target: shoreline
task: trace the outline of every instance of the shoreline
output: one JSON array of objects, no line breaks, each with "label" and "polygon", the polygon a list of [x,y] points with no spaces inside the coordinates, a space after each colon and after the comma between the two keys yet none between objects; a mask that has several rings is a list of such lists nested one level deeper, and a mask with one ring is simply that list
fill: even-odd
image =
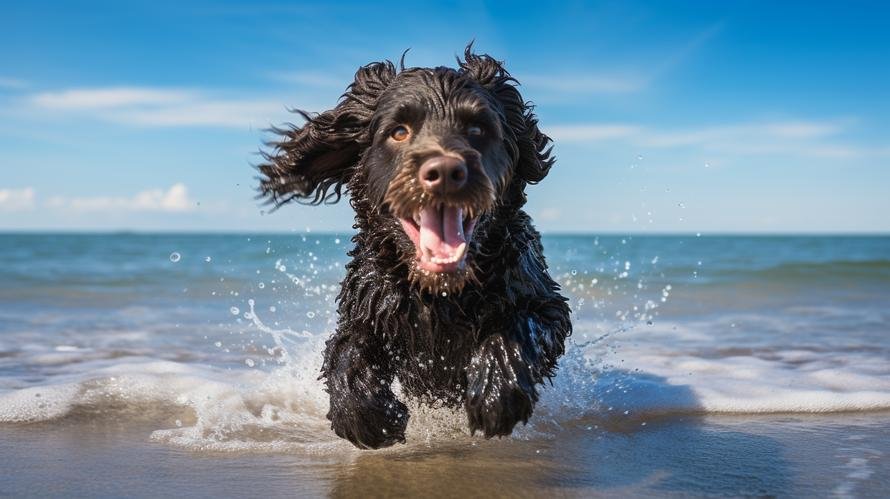
[{"label": "shoreline", "polygon": [[890,464],[880,458],[890,452],[890,410],[873,413],[818,415],[761,415],[652,418],[645,427],[635,426],[632,431],[613,428],[588,430],[585,420],[576,421],[544,438],[487,440],[462,436],[426,441],[414,434],[407,444],[380,451],[358,451],[339,441],[325,449],[306,452],[212,452],[188,450],[149,439],[152,420],[137,421],[108,414],[98,417],[59,420],[45,423],[1,425],[0,456],[8,466],[0,485],[0,495],[25,496],[65,495],[155,497],[169,494],[187,497],[247,495],[296,496],[460,496],[505,496],[632,497],[658,495],[784,495],[807,496],[839,495],[878,496],[890,486]]}]

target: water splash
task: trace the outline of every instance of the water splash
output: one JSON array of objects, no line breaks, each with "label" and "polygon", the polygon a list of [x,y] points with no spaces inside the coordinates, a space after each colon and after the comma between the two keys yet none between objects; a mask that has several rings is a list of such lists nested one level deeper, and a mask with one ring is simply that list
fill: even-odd
[{"label": "water splash", "polygon": [[279,355],[278,359],[279,363],[290,365],[295,361],[293,354],[295,347],[307,339],[315,336],[308,331],[296,331],[289,328],[283,328],[275,329],[268,326],[261,320],[256,312],[254,299],[248,299],[249,310],[243,315],[246,319],[250,320],[253,326],[260,331],[269,335],[277,347]]}]

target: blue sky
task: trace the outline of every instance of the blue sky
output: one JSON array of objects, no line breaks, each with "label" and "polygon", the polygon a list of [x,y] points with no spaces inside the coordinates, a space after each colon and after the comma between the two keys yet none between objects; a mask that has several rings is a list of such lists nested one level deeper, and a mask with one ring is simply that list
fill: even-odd
[{"label": "blue sky", "polygon": [[485,2],[422,4],[214,2],[31,2],[3,3],[0,26],[0,230],[132,230],[347,231],[352,223],[348,204],[320,208],[292,206],[264,216],[253,198],[253,163],[266,126],[290,120],[286,106],[318,111],[332,107],[359,66],[375,60],[396,59],[409,46],[408,66],[450,65],[468,42],[502,60],[521,82],[524,97],[536,103],[543,130],[555,139],[558,162],[545,182],[529,188],[529,211],[543,231],[648,232],[889,232],[890,222],[890,7],[883,3],[755,2]]}]

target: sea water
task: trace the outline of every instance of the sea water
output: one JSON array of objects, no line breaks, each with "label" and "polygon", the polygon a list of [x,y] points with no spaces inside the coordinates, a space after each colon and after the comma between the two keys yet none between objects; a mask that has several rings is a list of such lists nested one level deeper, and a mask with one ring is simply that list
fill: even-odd
[{"label": "sea water", "polygon": [[[462,412],[413,406],[407,446],[398,446],[377,456],[487,447],[475,460],[483,469],[499,452],[514,457],[516,467],[543,450],[571,448],[570,458],[603,470],[603,456],[625,456],[628,464],[639,462],[625,442],[626,435],[651,435],[642,447],[658,453],[701,437],[701,429],[718,424],[720,439],[739,432],[774,440],[780,453],[787,432],[854,426],[862,437],[832,450],[838,471],[829,486],[840,495],[856,493],[857,476],[868,482],[883,465],[886,447],[861,444],[887,432],[886,416],[890,403],[890,237],[767,236],[639,236],[551,235],[543,238],[551,274],[560,282],[573,310],[574,332],[556,378],[542,388],[542,398],[529,425],[518,427],[512,438],[491,442],[467,434]],[[326,462],[355,451],[331,432],[325,417],[328,401],[318,376],[323,345],[336,326],[336,298],[351,242],[348,235],[297,233],[273,235],[125,234],[0,234],[0,414],[0,454],[14,460],[28,454],[28,441],[68,428],[110,424],[129,431],[130,445],[201,453],[299,455],[309,463]],[[772,471],[773,479],[751,489],[693,483],[668,489],[682,492],[769,493],[797,490]],[[619,486],[648,487],[666,483],[659,467]],[[368,470],[392,465],[377,458],[363,458]],[[596,487],[595,470],[583,468],[577,472]],[[784,420],[785,437],[767,434]],[[692,446],[676,459],[694,459]],[[619,468],[616,472],[626,477],[634,467]],[[703,439],[702,448],[714,448],[714,441]]]}]

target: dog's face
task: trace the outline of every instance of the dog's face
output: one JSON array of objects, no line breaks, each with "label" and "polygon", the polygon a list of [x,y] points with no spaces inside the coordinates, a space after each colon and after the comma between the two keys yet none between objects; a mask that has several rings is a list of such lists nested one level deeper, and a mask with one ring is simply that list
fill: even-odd
[{"label": "dog's face", "polygon": [[274,154],[266,154],[269,164],[260,165],[262,193],[279,205],[293,199],[309,199],[313,203],[339,199],[341,187],[346,183],[353,197],[361,200],[353,204],[365,220],[373,220],[372,231],[395,231],[391,238],[397,241],[401,257],[410,268],[409,278],[423,289],[459,291],[472,274],[472,245],[477,222],[497,207],[510,185],[533,183],[543,179],[552,163],[546,145],[549,139],[538,130],[536,119],[517,91],[514,82],[498,62],[487,56],[473,55],[468,48],[459,68],[413,68],[397,72],[391,63],[375,63],[361,69],[337,108],[315,116],[304,115],[308,124],[286,130],[275,129],[284,139],[274,143]]},{"label": "dog's face", "polygon": [[367,171],[367,194],[381,212],[398,220],[413,249],[404,257],[411,258],[414,279],[427,284],[446,278],[452,280],[466,276],[470,245],[478,219],[492,209],[512,176],[513,166],[504,138],[503,109],[475,80],[451,68],[406,70],[397,76],[380,98],[371,123],[372,140],[361,166]]}]

